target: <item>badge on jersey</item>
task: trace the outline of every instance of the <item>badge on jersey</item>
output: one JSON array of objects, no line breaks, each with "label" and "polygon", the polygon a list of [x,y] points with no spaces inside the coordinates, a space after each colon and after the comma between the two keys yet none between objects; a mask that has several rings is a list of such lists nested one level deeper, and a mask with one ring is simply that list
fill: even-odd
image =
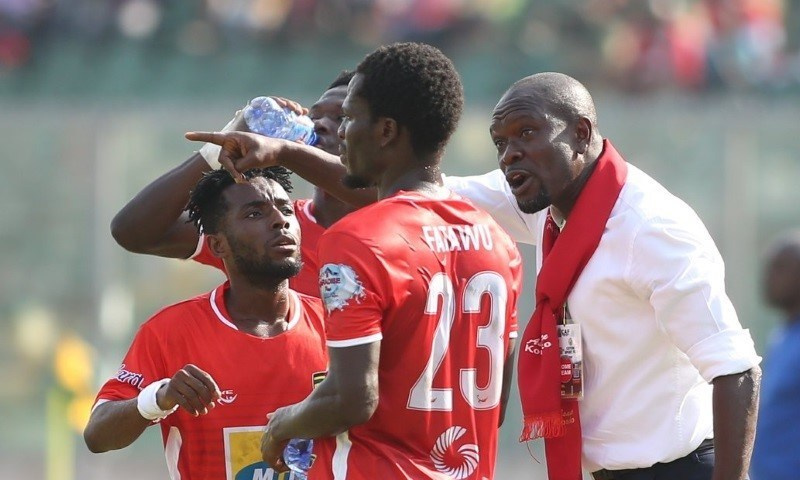
[{"label": "badge on jersey", "polygon": [[328,313],[337,310],[344,309],[353,300],[360,302],[365,296],[364,289],[354,269],[348,265],[342,264],[325,264],[320,268],[319,279],[320,291],[322,299],[325,304]]},{"label": "badge on jersey", "polygon": [[439,436],[429,456],[436,469],[450,478],[456,480],[461,480],[467,478],[472,475],[477,468],[480,462],[480,454],[478,445],[470,443],[464,443],[458,446],[456,442],[467,433],[467,429],[460,426],[451,426]]},{"label": "badge on jersey", "polygon": [[274,471],[262,461],[261,450],[261,439],[265,426],[253,426],[251,427],[228,427],[223,429],[226,467],[226,480],[292,480],[296,478],[292,471],[280,473]]},{"label": "badge on jersey", "polygon": [[324,372],[316,372],[312,374],[312,389],[317,387],[326,377],[328,372],[326,371],[322,371]]}]

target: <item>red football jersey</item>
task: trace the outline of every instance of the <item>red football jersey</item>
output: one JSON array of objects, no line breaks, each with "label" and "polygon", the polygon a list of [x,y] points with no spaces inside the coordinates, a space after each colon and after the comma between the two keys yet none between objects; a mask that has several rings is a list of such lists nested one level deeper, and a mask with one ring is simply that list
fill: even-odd
[{"label": "red football jersey", "polygon": [[318,458],[310,478],[361,480],[386,479],[493,479],[495,464],[504,362],[509,351],[509,339],[517,335],[516,304],[521,278],[521,257],[514,243],[489,215],[455,194],[445,199],[434,199],[417,192],[403,192],[346,216],[324,234],[319,242],[320,288],[328,314],[326,320],[328,348],[349,347],[381,340],[378,407],[370,420],[335,438],[320,439],[314,444]]},{"label": "red football jersey", "polygon": [[141,326],[117,374],[102,387],[97,397],[98,402],[135,398],[150,382],[170,377],[189,362],[210,374],[222,392],[222,397],[208,414],[195,417],[180,408],[160,422],[170,478],[184,480],[290,479],[289,474],[276,474],[261,461],[260,442],[266,422],[266,415],[280,407],[302,401],[322,379],[327,368],[321,302],[317,299],[290,291],[289,330],[275,337],[263,338],[240,332],[230,320],[224,301],[227,282],[210,293],[164,308]]},{"label": "red football jersey", "polygon": [[[319,265],[317,259],[317,246],[320,238],[326,229],[318,224],[312,213],[313,201],[309,199],[303,199],[294,201],[294,208],[301,230],[301,251],[303,267],[298,275],[289,279],[290,288],[298,292],[315,297],[319,297],[319,288],[318,279]],[[190,258],[194,261],[217,268],[225,272],[224,264],[221,259],[213,255],[209,248],[204,236],[201,236],[197,252]]]}]

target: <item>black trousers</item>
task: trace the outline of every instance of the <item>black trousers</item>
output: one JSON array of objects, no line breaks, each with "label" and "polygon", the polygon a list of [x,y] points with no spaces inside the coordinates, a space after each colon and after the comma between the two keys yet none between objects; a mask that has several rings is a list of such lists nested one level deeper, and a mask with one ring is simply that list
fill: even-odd
[{"label": "black trousers", "polygon": [[713,439],[707,439],[702,442],[698,448],[686,456],[667,463],[658,463],[650,467],[645,468],[609,471],[603,470],[591,473],[595,480],[711,480],[713,471],[715,457]]}]

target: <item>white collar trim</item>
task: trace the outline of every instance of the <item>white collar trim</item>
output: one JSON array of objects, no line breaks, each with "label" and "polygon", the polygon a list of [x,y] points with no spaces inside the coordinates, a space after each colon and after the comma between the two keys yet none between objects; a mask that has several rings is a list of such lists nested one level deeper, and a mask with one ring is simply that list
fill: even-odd
[{"label": "white collar trim", "polygon": [[[301,317],[301,303],[297,294],[293,290],[289,289],[288,294],[290,304],[289,309],[291,316],[288,322],[287,331],[291,330],[299,321]],[[219,308],[216,301],[218,293],[221,295],[223,286],[221,285],[212,291],[209,299],[211,307],[217,317],[222,323],[231,328],[238,331],[239,330],[234,323],[225,317]]]}]

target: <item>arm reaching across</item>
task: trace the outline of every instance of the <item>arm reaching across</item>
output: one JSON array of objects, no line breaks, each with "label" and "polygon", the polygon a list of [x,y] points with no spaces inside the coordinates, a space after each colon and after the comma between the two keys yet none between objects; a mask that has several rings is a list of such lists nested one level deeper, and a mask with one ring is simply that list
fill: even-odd
[{"label": "arm reaching across", "polygon": [[[198,244],[198,233],[195,227],[188,222],[183,210],[189,198],[189,194],[203,174],[219,167],[218,161],[219,147],[212,144],[206,144],[181,164],[165,173],[145,187],[116,214],[111,224],[112,235],[120,246],[132,252],[175,258],[188,258],[195,252]],[[242,110],[239,110],[221,131],[249,131]],[[280,97],[272,97],[281,107],[288,108],[298,114],[306,114],[308,111],[296,102]]]},{"label": "arm reaching across", "polygon": [[341,181],[347,171],[337,156],[329,154],[317,148],[280,139],[274,139],[250,133],[238,132],[187,132],[186,138],[193,141],[209,142],[221,146],[219,161],[239,182],[243,180],[242,172],[255,168],[261,168],[278,165],[288,168],[306,180],[345,202],[358,207],[374,203],[377,197],[375,189],[350,189],[344,186]]},{"label": "arm reaching across", "polygon": [[206,171],[210,171],[211,167],[199,153],[195,153],[184,162],[155,180],[143,189],[116,214],[111,223],[111,232],[117,243],[128,251],[172,258],[189,258],[195,250],[198,242],[198,232],[194,225],[186,222],[187,218],[183,213],[191,189]]},{"label": "arm reaching across", "polygon": [[[111,222],[111,231],[114,238],[120,246],[132,252],[172,258],[188,258],[195,252],[198,242],[198,232],[194,225],[187,223],[187,218],[183,211],[191,190],[204,173],[212,170],[212,164],[216,164],[217,149],[207,145],[176,167],[163,174],[144,188],[117,213]],[[247,130],[241,111],[238,111],[232,120],[222,130]]]},{"label": "arm reaching across", "polygon": [[291,438],[316,438],[336,435],[345,431],[351,427],[366,422],[372,415],[377,407],[378,397],[378,369],[381,341],[344,348],[333,348],[329,349],[330,361],[329,375],[306,399],[297,404],[281,408],[269,415],[269,422],[262,438],[262,455],[265,462],[277,471],[285,471],[289,468],[283,463],[282,454],[283,450]]}]

